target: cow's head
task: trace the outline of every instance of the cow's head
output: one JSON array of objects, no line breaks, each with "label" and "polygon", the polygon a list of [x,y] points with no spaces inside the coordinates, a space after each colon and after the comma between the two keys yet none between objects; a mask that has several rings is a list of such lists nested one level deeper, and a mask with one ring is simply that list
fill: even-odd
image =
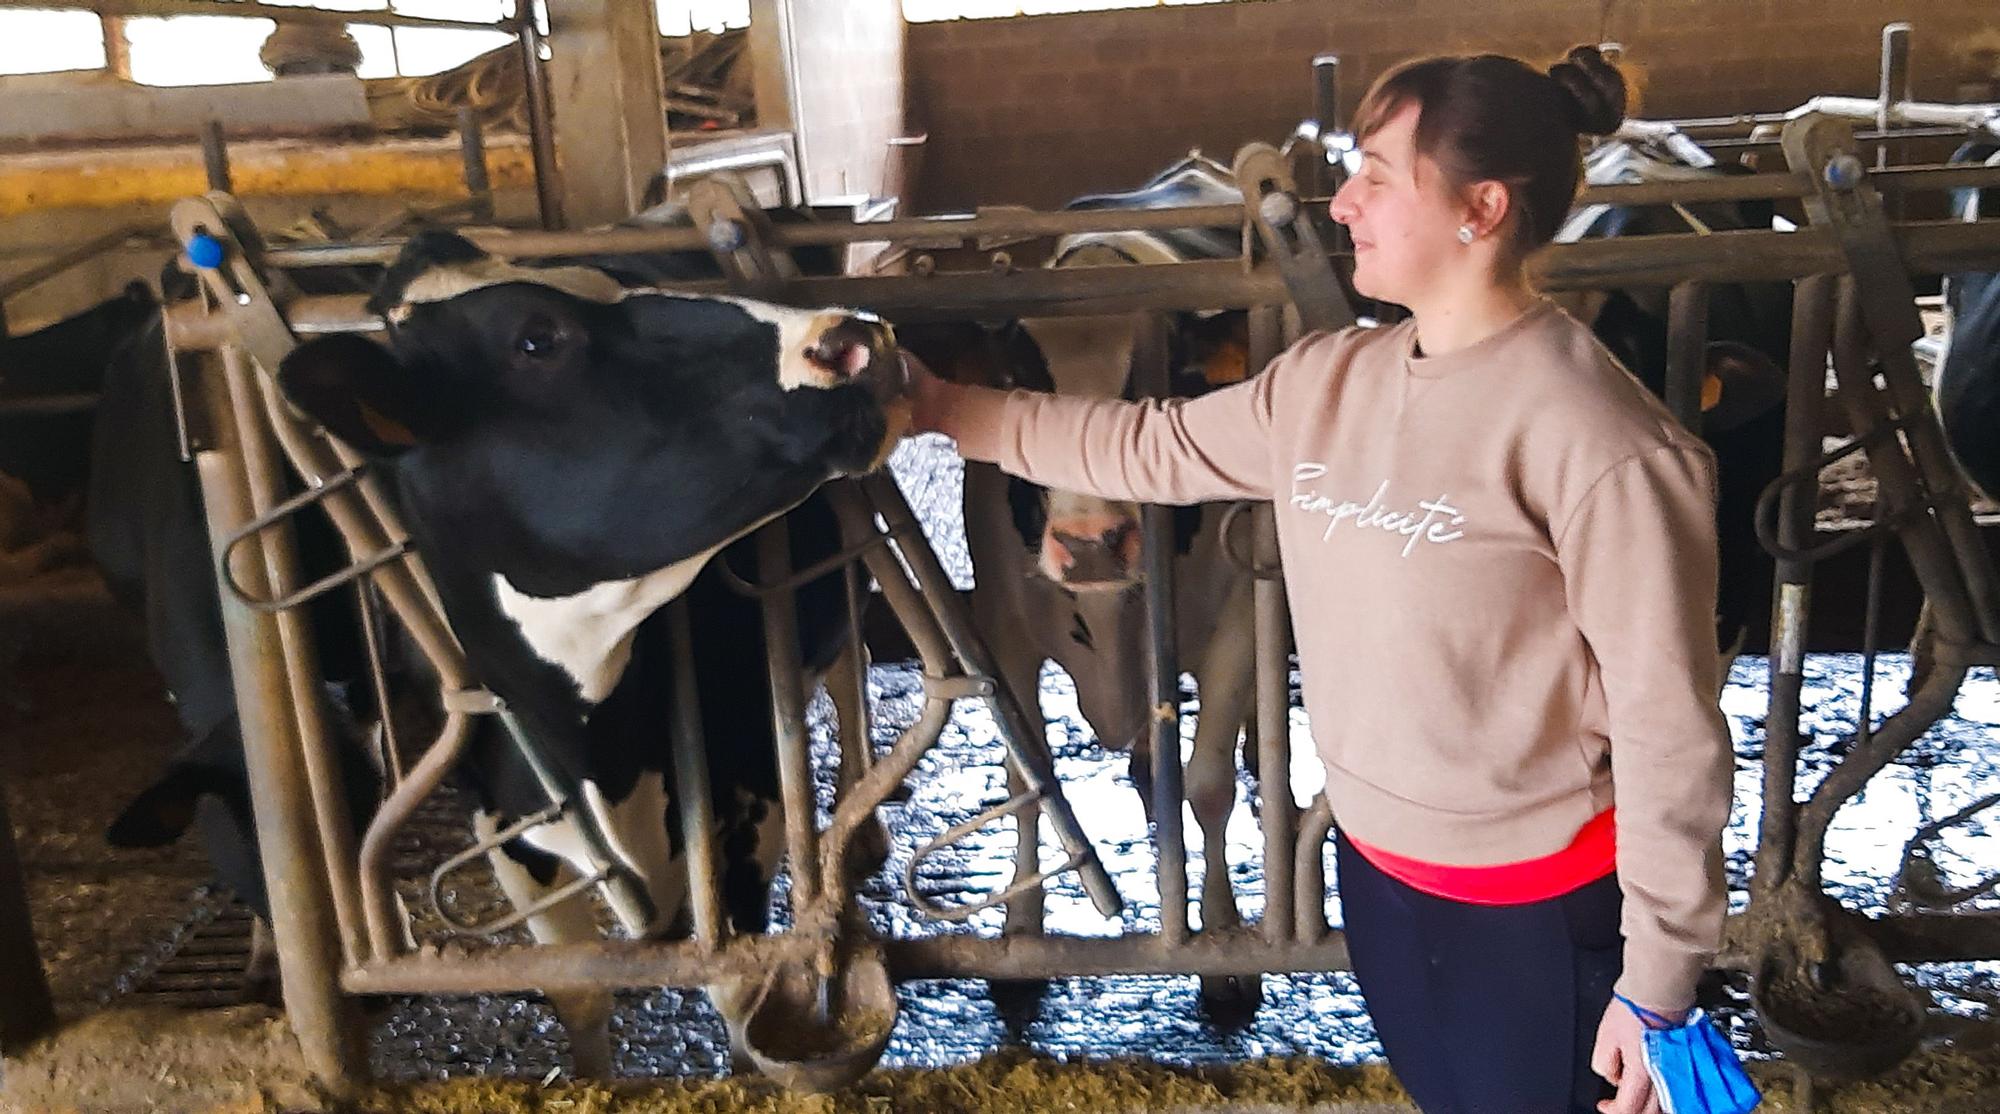
[{"label": "cow's head", "polygon": [[528,268],[496,258],[456,235],[426,232],[409,242],[370,305],[389,322],[389,346],[347,334],[313,339],[285,359],[279,380],[291,401],[366,456],[395,459],[402,492],[439,580],[476,578],[476,591],[511,620],[538,657],[567,671],[587,703],[601,701],[622,673],[629,631],[649,612],[679,593],[718,548],[795,505],[825,480],[878,467],[906,425],[905,372],[890,329],[872,316],[850,311],[793,309],[732,297],[630,285],[591,267]]},{"label": "cow's head", "polygon": [[[990,329],[968,326],[923,329],[912,346],[943,379],[1009,389],[1025,389],[1083,398],[1133,398],[1132,361],[1143,330],[1151,326],[1144,314],[1021,319]],[[1139,508],[1133,503],[1043,487],[1010,477],[1008,495],[1011,514],[1037,574],[1072,592],[1122,591],[1138,583],[1143,567]],[[1244,378],[1247,347],[1241,314],[1202,318],[1187,314],[1177,321],[1171,340],[1172,393],[1186,398]]]}]

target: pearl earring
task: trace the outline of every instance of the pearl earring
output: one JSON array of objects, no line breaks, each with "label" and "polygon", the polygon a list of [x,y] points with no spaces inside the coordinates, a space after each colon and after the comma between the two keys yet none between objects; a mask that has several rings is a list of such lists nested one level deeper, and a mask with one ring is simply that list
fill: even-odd
[{"label": "pearl earring", "polygon": [[1462,224],[1457,231],[1457,238],[1461,244],[1470,245],[1476,237],[1473,228],[1468,224]]}]

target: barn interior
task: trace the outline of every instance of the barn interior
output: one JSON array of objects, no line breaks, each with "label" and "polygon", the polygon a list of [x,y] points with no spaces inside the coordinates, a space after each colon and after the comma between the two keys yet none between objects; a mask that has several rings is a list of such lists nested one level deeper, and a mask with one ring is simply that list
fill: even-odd
[{"label": "barn interior", "polygon": [[[704,921],[700,867],[684,881],[692,908],[664,933],[635,933],[611,867],[562,899],[593,937],[539,945],[472,821],[483,792],[451,770],[454,724],[499,722],[508,700],[468,670],[433,583],[354,451],[281,402],[272,376],[300,341],[383,328],[366,295],[410,240],[444,229],[522,263],[607,256],[700,259],[687,291],[881,314],[901,333],[1038,316],[1138,315],[1132,394],[1173,394],[1190,324],[1239,310],[1238,380],[1304,333],[1399,318],[1351,289],[1352,247],[1325,209],[1346,171],[1347,115],[1384,70],[1424,53],[1494,51],[1547,65],[1576,43],[1602,44],[1631,87],[1625,127],[1593,148],[1579,205],[1665,215],[1621,240],[1587,228],[1537,255],[1531,273],[1559,297],[1630,289],[1656,317],[1666,406],[1713,433],[1701,354],[1724,326],[1712,292],[1755,282],[1780,288],[1792,331],[1760,403],[1774,470],[1751,488],[1739,531],[1754,555],[1725,589],[1742,621],[1720,698],[1735,750],[1734,806],[1724,836],[1731,922],[1699,1000],[1763,1089],[1767,1111],[1979,1111],[2000,1108],[2000,677],[2000,491],[1982,491],[1963,428],[1936,413],[1941,368],[1971,333],[1951,287],[2000,272],[1999,132],[2000,14],[1973,0],[1600,0],[1596,3],[1339,0],[0,0],[0,1110],[1416,1110],[1390,1074],[1346,959],[1310,732],[1284,622],[1270,503],[1213,513],[1254,707],[1229,738],[1222,819],[1195,804],[1204,648],[1173,641],[1173,562],[1131,571],[1129,691],[1150,745],[1182,757],[1141,771],[1107,735],[1084,677],[1038,655],[1024,685],[982,601],[977,517],[997,488],[938,435],[905,438],[873,480],[839,480],[847,613],[862,633],[833,667],[751,692],[779,754],[785,855],[762,934]],[[103,420],[139,347],[170,404],[168,453],[134,482],[201,475],[204,590],[216,590],[254,804],[270,921],[218,877],[212,804],[148,847],[111,835],[190,744],[164,675],[184,633],[101,569]],[[328,783],[342,723],[313,706],[309,641],[360,608],[384,727],[365,727],[376,821],[348,823]],[[299,570],[287,497],[317,491],[357,563],[322,586]],[[380,661],[400,641],[418,642],[435,673],[393,693]],[[779,537],[731,574],[767,586],[793,573]],[[609,1031],[587,1039],[564,1004],[583,990],[603,996]],[[1147,552],[1171,548],[1172,516],[1144,510]],[[758,992],[747,1026],[724,1006],[723,983]],[[127,520],[172,512],[152,494],[118,510]],[[841,882],[814,881],[851,858],[880,863]],[[585,809],[544,777],[556,818]]]}]

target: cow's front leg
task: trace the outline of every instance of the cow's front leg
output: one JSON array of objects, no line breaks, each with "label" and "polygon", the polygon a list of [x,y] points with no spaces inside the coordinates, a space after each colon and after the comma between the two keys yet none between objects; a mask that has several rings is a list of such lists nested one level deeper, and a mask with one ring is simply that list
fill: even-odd
[{"label": "cow's front leg", "polygon": [[[1253,706],[1255,678],[1249,578],[1245,577],[1229,593],[1213,635],[1199,651],[1197,674],[1200,705],[1191,758],[1184,773],[1186,796],[1202,836],[1204,871],[1201,900],[1203,932],[1237,930],[1242,923],[1231,881],[1226,838],[1228,820],[1236,803],[1238,743]],[[1261,1002],[1261,984],[1257,975],[1208,977],[1202,980],[1203,998],[1210,1011],[1218,1017],[1247,1017]]]},{"label": "cow's front leg", "polygon": [[[550,992],[547,997],[570,1037],[574,1071],[578,1077],[607,1079],[614,1075],[609,1023],[614,999],[609,988]],[[527,909],[577,877],[571,865],[553,856],[546,857],[554,872],[546,881],[502,848],[489,852],[488,859],[501,890],[516,909]],[[538,944],[555,944],[593,941],[601,938],[588,900],[580,895],[530,916],[525,923]],[[480,841],[490,840],[503,824],[483,810],[474,814],[474,830]]]}]

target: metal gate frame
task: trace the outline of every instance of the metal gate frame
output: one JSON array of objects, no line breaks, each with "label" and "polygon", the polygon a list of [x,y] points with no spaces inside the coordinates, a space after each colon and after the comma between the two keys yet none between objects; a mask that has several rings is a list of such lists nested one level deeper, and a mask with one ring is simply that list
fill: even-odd
[{"label": "metal gate frame", "polygon": [[[168,311],[168,345],[194,377],[212,432],[196,447],[211,531],[227,581],[266,601],[283,601],[300,587],[278,483],[286,461],[319,493],[363,570],[441,671],[447,727],[395,790],[357,848],[340,809],[315,701],[296,699],[311,677],[303,615],[222,593],[288,1005],[312,1071],[335,1088],[367,1077],[348,994],[518,991],[714,983],[718,971],[825,968],[846,901],[842,859],[853,834],[935,738],[955,698],[994,700],[1010,732],[1041,737],[984,665],[986,656],[892,481],[879,476],[830,488],[858,558],[878,581],[923,658],[927,705],[894,750],[848,782],[828,831],[793,830],[790,845],[804,860],[823,849],[817,891],[788,934],[726,939],[691,842],[696,938],[680,942],[611,941],[452,955],[410,951],[394,922],[382,860],[389,835],[459,756],[474,716],[495,708],[469,675],[405,532],[351,452],[303,425],[280,401],[268,373],[303,333],[373,329],[358,297],[298,297],[284,280],[283,267],[388,262],[398,242],[265,250],[232,198],[212,194],[175,208],[175,231],[185,244],[201,234],[223,242],[223,266],[202,272],[209,298]],[[1282,786],[1266,792],[1268,907],[1279,914],[1227,933],[1185,929],[1186,855],[1165,824],[1160,832],[1163,915],[1177,903],[1182,917],[1170,932],[1089,939],[1045,935],[869,941],[894,977],[1042,978],[1098,974],[1245,974],[1346,969],[1345,938],[1325,924],[1319,851],[1331,820],[1323,804],[1296,818]],[[1278,267],[1246,250],[1243,260],[1058,271],[1002,269],[868,277],[779,277],[785,301],[868,306],[900,320],[1248,307],[1260,358],[1282,347],[1289,290]],[[1548,291],[1643,285],[1673,286],[1669,395],[1689,415],[1706,335],[1700,283],[1797,279],[1800,320],[1823,333],[1828,285],[1853,258],[1836,211],[1831,224],[1798,231],[1655,236],[1549,247],[1532,262],[1535,279]],[[480,246],[515,258],[642,250],[754,251],[861,241],[954,246],[986,238],[1221,224],[1243,224],[1246,244],[1282,231],[1283,203],[1192,210],[983,214],[969,219],[557,234],[472,232]],[[1888,456],[1900,446],[1878,437],[1866,444],[1891,500],[1919,508],[1896,522],[1946,634],[1946,682],[1895,729],[1876,732],[1873,753],[1897,749],[1949,706],[1958,662],[1992,652],[1994,614],[1951,588],[1975,576],[1956,524],[1970,521],[1963,490],[1927,449],[1900,471]],[[1259,586],[1257,745],[1267,771],[1288,767],[1282,592],[1267,568]],[[2000,957],[2000,923],[1918,915],[1871,922],[1867,931],[1899,960]],[[1920,274],[2000,264],[2000,225],[1880,224],[1907,268]],[[1818,164],[1803,173],[1589,190],[1584,201],[1651,203],[1817,196]],[[2000,175],[1974,168],[1916,168],[1859,176],[1842,190],[1898,191],[2000,183]],[[1889,407],[1904,430],[1936,418],[1898,382],[1888,398],[1846,373],[1838,397],[1863,418]],[[1175,701],[1164,702],[1156,815],[1180,818]],[[1793,401],[1819,403],[1825,364],[1794,355]],[[1803,608],[1780,607],[1773,645],[1803,647]],[[1780,735],[1797,720],[1796,701],[1774,717],[1770,762],[1785,758]],[[1274,559],[1268,505],[1257,509],[1260,564]],[[1772,791],[1767,833],[1797,807]],[[1155,655],[1156,686],[1179,676],[1168,653]],[[780,731],[781,747],[803,747],[803,723]],[[1755,958],[1733,945],[1720,962],[1745,967]],[[795,718],[802,701],[779,702]]]}]

